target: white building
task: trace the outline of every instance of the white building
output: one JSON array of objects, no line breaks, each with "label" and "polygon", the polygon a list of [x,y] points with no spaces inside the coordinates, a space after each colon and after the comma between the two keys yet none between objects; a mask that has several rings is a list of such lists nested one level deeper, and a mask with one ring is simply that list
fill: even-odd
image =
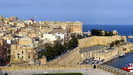
[{"label": "white building", "polygon": [[55,40],[56,42],[57,38],[55,35],[49,34],[43,34],[43,37],[41,39],[45,40],[49,40],[51,43],[52,45],[54,42]]},{"label": "white building", "polygon": [[58,39],[62,42],[60,43],[64,44],[64,41],[65,35],[61,33],[55,33],[55,36],[59,38]]}]

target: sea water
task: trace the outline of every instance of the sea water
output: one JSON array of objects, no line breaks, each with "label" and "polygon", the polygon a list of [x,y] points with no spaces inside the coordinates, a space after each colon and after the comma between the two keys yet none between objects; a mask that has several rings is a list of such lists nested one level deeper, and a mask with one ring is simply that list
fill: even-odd
[{"label": "sea water", "polygon": [[[106,31],[110,31],[117,30],[119,34],[119,35],[123,36],[127,36],[127,37],[131,35],[133,36],[133,25],[89,25],[85,24],[84,26],[83,24],[83,31],[86,32],[91,31],[93,29],[101,29]],[[133,44],[133,39],[131,39],[127,38],[128,43],[129,42],[132,42]]]}]

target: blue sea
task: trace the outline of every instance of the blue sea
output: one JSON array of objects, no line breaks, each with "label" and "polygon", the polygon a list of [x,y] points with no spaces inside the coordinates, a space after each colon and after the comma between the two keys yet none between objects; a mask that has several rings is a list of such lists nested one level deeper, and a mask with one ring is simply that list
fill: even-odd
[{"label": "blue sea", "polygon": [[[119,34],[119,35],[126,36],[132,35],[133,37],[133,25],[83,25],[83,30],[84,32],[91,31],[91,29],[100,29],[104,30],[109,31],[117,30]],[[132,42],[133,44],[133,39],[129,39],[127,38],[128,43],[129,42]]]}]

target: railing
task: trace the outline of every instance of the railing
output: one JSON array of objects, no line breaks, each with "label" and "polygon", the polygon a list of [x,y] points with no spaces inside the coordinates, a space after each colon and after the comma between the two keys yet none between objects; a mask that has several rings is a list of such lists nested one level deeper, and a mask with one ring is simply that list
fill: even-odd
[{"label": "railing", "polygon": [[133,75],[133,73],[127,72],[123,70],[117,68],[107,65],[97,65],[97,68],[104,70],[108,72],[114,73],[116,75]]}]

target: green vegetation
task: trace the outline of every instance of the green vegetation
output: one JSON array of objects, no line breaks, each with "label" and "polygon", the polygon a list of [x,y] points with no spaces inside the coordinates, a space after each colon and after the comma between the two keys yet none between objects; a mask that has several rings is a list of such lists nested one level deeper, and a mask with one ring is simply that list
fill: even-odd
[{"label": "green vegetation", "polygon": [[97,30],[98,29],[92,29],[91,32],[92,35],[95,36],[102,36],[103,34],[102,35],[102,30],[101,29]]},{"label": "green vegetation", "polygon": [[113,32],[109,31],[109,32],[99,29],[92,29],[91,32],[92,35],[95,36],[113,36],[114,35]]},{"label": "green vegetation", "polygon": [[84,37],[82,35],[78,34],[77,33],[77,37],[78,39],[82,39]]},{"label": "green vegetation", "polygon": [[78,40],[76,36],[75,38],[75,35],[70,36],[73,38],[68,42],[67,47],[67,49],[72,49],[78,46]]},{"label": "green vegetation", "polygon": [[79,73],[63,73],[61,74],[32,74],[35,75],[83,75]]},{"label": "green vegetation", "polygon": [[47,56],[46,57],[48,61],[53,59],[59,56],[60,55],[61,55],[69,50],[71,50],[76,47],[78,46],[78,41],[77,36],[76,38],[74,34],[73,36],[72,34],[71,39],[67,44],[66,42],[63,46],[61,43],[57,42],[54,46],[49,46],[51,45],[46,46],[45,51],[43,51],[42,50],[41,55]]},{"label": "green vegetation", "polygon": [[125,42],[124,41],[123,39],[121,40],[117,40],[111,43],[110,42],[110,47],[118,46],[119,45]]},{"label": "green vegetation", "polygon": [[111,42],[113,43],[110,43],[110,47],[114,47],[115,46],[115,42]]}]

